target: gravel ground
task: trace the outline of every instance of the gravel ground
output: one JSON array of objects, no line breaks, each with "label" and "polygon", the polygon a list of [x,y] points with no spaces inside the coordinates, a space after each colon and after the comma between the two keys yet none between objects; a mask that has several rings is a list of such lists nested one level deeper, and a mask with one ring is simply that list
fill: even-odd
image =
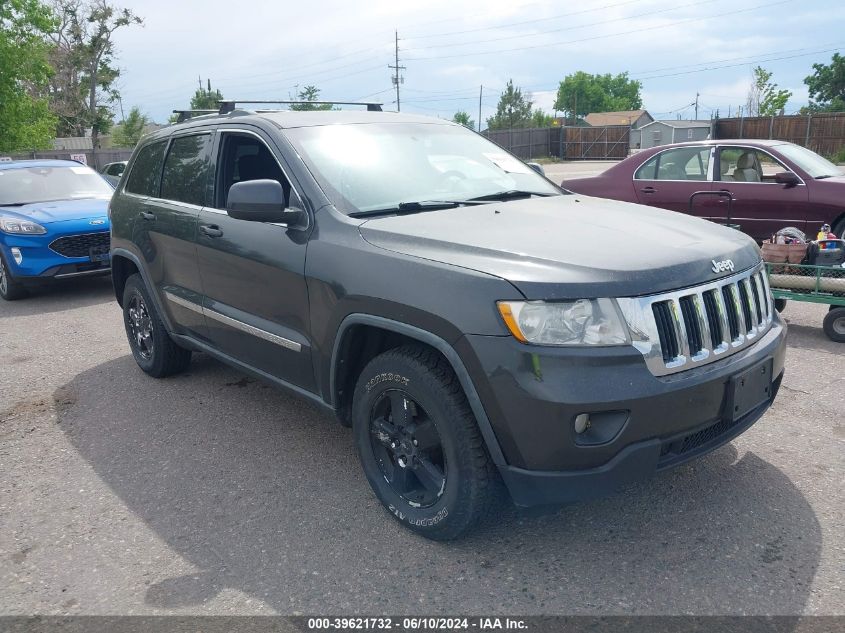
[{"label": "gravel ground", "polygon": [[330,421],[310,404],[238,373],[203,355],[196,355],[189,373],[159,382],[141,373],[130,356],[109,279],[94,279],[49,289],[23,301],[0,306],[0,614],[266,614],[271,613],[664,614],[843,614],[843,524],[845,347],[831,343],[820,330],[826,306],[791,303],[785,312],[790,328],[786,377],[778,400],[764,418],[737,440],[704,458],[606,498],[539,515],[504,509],[497,524],[457,544],[428,543],[397,525],[375,500],[357,463],[350,431]]}]

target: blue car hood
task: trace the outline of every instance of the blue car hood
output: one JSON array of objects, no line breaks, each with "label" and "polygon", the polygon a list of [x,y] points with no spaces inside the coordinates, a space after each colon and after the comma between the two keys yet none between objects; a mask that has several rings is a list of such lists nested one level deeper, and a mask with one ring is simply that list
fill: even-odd
[{"label": "blue car hood", "polygon": [[64,200],[34,203],[22,206],[0,206],[0,212],[6,214],[17,215],[43,225],[58,222],[83,219],[106,218],[110,198],[87,198],[74,200]]}]

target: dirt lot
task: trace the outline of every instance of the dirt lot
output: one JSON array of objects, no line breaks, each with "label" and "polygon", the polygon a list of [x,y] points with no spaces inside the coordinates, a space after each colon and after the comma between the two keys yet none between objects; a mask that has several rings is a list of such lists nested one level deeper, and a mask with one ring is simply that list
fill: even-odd
[{"label": "dirt lot", "polygon": [[504,510],[498,524],[459,543],[435,544],[400,528],[378,504],[357,464],[350,431],[327,419],[310,405],[198,354],[187,374],[158,382],[142,374],[131,358],[108,278],[61,286],[16,303],[0,305],[0,614],[22,614],[483,613],[540,614],[843,614],[845,504],[841,490],[845,471],[845,348],[829,342],[820,329],[825,306],[790,304],[785,313],[790,325],[786,374],[779,398],[763,419],[737,440],[702,459],[605,498],[538,516]]}]

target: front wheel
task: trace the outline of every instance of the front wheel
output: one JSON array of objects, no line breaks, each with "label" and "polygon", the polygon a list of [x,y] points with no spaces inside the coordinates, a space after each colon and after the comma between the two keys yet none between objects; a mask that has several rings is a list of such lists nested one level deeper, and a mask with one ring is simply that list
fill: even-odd
[{"label": "front wheel", "polygon": [[19,299],[27,295],[26,288],[13,277],[1,251],[0,254],[0,295],[4,300],[11,301]]},{"label": "front wheel", "polygon": [[823,321],[823,328],[826,335],[833,341],[841,343],[845,343],[845,307],[832,306]]},{"label": "front wheel", "polygon": [[487,452],[475,419],[458,380],[447,361],[433,349],[420,346],[404,346],[381,354],[368,364],[358,379],[353,402],[353,431],[362,466],[370,485],[381,502],[400,523],[428,538],[436,540],[450,540],[464,535],[486,517],[497,501],[498,475]]},{"label": "front wheel", "polygon": [[139,274],[132,274],[126,282],[123,297],[123,312],[125,328],[133,356],[141,369],[148,374],[157,378],[165,377],[185,370],[190,362],[191,352],[176,345],[170,337],[149,295],[143,280]]}]

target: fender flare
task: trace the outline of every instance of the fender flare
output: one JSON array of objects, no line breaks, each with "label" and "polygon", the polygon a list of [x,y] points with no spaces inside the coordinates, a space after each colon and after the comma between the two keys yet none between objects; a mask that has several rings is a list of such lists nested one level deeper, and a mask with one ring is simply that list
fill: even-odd
[{"label": "fender flare", "polygon": [[354,313],[345,317],[341,323],[334,341],[331,358],[330,393],[330,401],[334,404],[336,377],[338,370],[338,355],[340,344],[349,328],[356,325],[367,325],[395,332],[429,345],[442,353],[452,367],[463,389],[475,417],[492,460],[498,466],[504,466],[506,463],[502,450],[467,369],[457,352],[446,340],[428,331],[404,323],[373,315],[358,313]]},{"label": "fender flare", "polygon": [[139,272],[150,296],[154,304],[159,316],[163,321],[168,332],[172,333],[174,330],[167,313],[163,308],[163,306],[153,284],[151,282],[145,267],[142,264],[140,259],[132,252],[124,248],[116,248],[111,250],[111,257],[119,256],[130,260],[135,266]]}]

